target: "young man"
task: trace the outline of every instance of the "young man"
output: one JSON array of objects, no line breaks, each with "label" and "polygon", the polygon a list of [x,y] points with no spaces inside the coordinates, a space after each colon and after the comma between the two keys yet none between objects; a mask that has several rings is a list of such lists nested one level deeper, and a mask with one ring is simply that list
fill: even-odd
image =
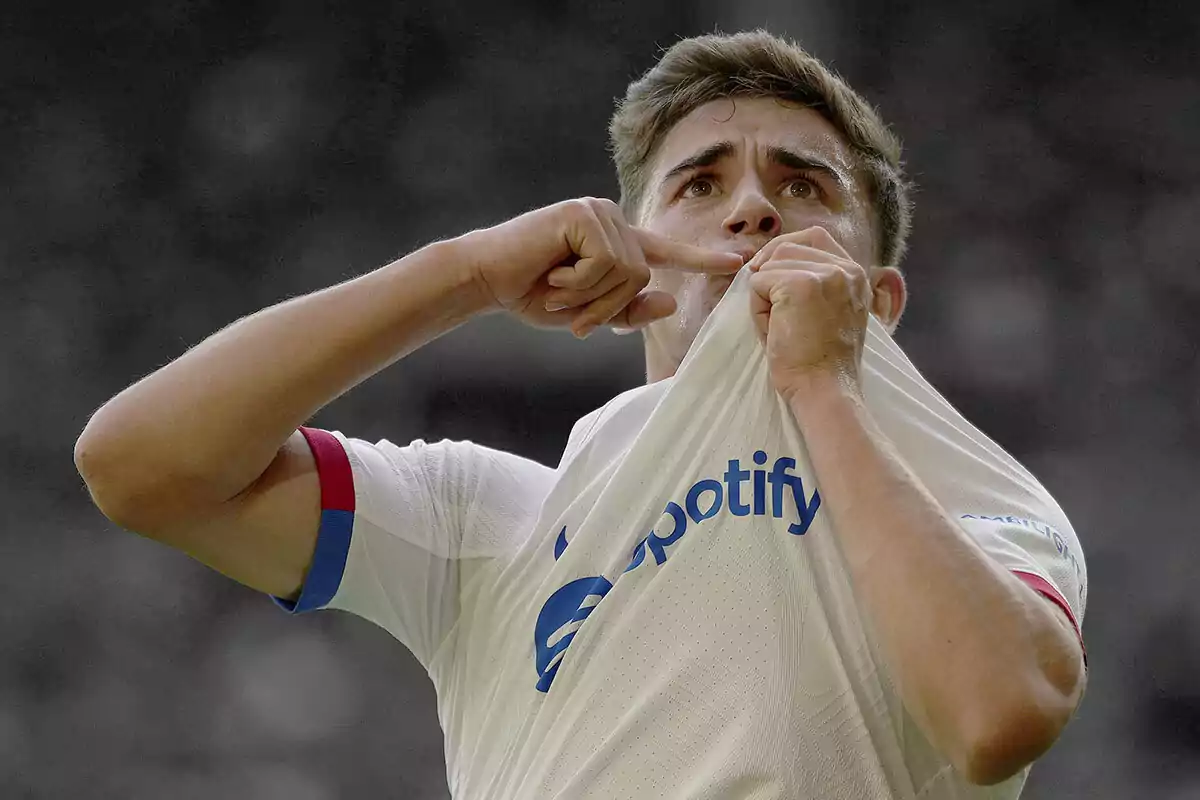
[{"label": "young man", "polygon": [[[402,641],[426,667],[437,689],[452,792],[461,797],[929,798],[1018,796],[1030,763],[1055,741],[1080,700],[1086,675],[1079,628],[1087,595],[1082,555],[1065,516],[1035,479],[943,402],[884,333],[873,350],[897,389],[868,403],[862,387],[869,314],[893,331],[907,300],[899,264],[910,220],[898,144],[866,103],[804,51],[763,32],[682,40],[630,89],[611,127],[623,203],[573,199],[425,248],[368,275],[248,316],[115,397],[95,414],[78,441],[75,459],[100,510],[122,526],[172,545],[296,611],[336,607],[375,621]],[[755,475],[728,461],[727,571],[715,575],[699,535],[680,542],[639,531],[605,530],[592,546],[638,544],[628,568],[561,576],[564,563],[584,545],[561,521],[591,510],[599,477],[610,479],[676,376],[703,324],[745,264],[751,314],[775,389],[795,418],[820,495],[796,503],[830,520],[837,552],[804,584],[792,572],[801,538],[782,536],[769,569],[753,570],[737,526],[767,516],[767,493],[801,485],[785,457]],[[497,309],[584,336],[599,325],[644,331],[648,383],[579,420],[558,470],[468,442],[370,443],[300,426],[322,406],[423,344],[481,313]],[[718,579],[806,611],[801,619],[720,594]],[[667,621],[703,618],[703,636],[672,639]],[[672,546],[671,580],[638,565],[665,559]],[[766,653],[745,670],[739,649],[754,645]]]}]

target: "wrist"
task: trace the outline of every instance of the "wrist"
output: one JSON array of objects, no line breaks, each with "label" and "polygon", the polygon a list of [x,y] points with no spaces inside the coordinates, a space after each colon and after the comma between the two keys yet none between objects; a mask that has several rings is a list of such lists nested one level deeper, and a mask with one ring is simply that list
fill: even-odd
[{"label": "wrist", "polygon": [[455,294],[461,297],[472,313],[488,313],[502,308],[483,278],[483,262],[488,252],[488,244],[480,238],[483,231],[473,231],[462,235],[428,245],[431,258],[439,264],[436,268],[445,272]]},{"label": "wrist", "polygon": [[864,402],[856,370],[842,367],[828,367],[803,372],[791,378],[781,392],[802,430],[813,420],[822,417],[835,407],[860,406]]}]

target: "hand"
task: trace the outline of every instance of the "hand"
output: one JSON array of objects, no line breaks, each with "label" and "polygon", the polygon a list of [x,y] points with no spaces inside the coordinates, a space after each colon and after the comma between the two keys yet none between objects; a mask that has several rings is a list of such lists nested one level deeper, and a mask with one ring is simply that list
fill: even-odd
[{"label": "hand", "polygon": [[772,239],[750,262],[751,310],[760,339],[765,344],[772,381],[776,389],[787,399],[815,376],[850,380],[856,390],[872,293],[866,269],[856,263],[826,230],[816,227]]},{"label": "hand", "polygon": [[743,263],[742,256],[685,245],[628,224],[616,203],[604,199],[586,198],[570,200],[527,213],[489,229],[472,232],[463,237],[476,284],[494,306],[514,313],[530,324],[541,327],[570,327],[577,337],[585,337],[596,327],[607,324],[625,330],[635,330],[677,311],[674,296],[662,291],[643,291],[650,281],[650,267],[722,274],[738,272]]}]

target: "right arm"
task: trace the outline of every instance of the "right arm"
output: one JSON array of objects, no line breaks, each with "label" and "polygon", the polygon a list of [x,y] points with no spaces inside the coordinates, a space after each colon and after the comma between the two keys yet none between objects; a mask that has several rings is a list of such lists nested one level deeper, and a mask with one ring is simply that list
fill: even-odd
[{"label": "right arm", "polygon": [[[118,394],[93,415],[75,446],[75,462],[98,508],[116,524],[179,549],[237,581],[279,597],[296,598],[311,562],[320,524],[320,487],[314,458],[298,427],[325,405],[400,358],[487,309],[503,309],[541,327],[568,327],[580,334],[599,323],[634,329],[675,312],[673,297],[645,289],[650,266],[729,273],[741,267],[741,258],[683,245],[628,226],[613,202],[589,199],[567,201],[522,215],[500,225],[429,246],[362,277],[259,311],[218,332],[187,353]],[[566,309],[547,311],[547,300]]]},{"label": "right arm", "polygon": [[267,308],[230,325],[171,363],[121,392],[94,414],[76,444],[75,461],[99,510],[119,525],[178,548],[240,582],[281,597],[294,596],[300,588],[315,542],[320,519],[319,488],[313,456],[297,428],[326,404],[410,352],[491,307],[491,300],[478,289],[459,239],[431,245],[356,279]]}]

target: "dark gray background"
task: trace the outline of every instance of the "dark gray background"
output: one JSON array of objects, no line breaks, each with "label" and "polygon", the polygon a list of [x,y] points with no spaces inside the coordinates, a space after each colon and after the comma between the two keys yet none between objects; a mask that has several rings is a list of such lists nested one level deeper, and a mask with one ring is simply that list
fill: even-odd
[{"label": "dark gray background", "polygon": [[[263,598],[158,545],[115,529],[92,508],[72,465],[72,447],[90,412],[119,390],[242,314],[371,269],[421,244],[571,196],[616,194],[604,138],[613,98],[679,36],[765,25],[799,40],[845,75],[899,131],[919,193],[909,272],[913,302],[897,339],[936,386],[1044,481],[1070,515],[1087,555],[1091,587],[1085,631],[1091,659],[1090,689],[1076,721],[1034,773],[1026,798],[1200,798],[1200,641],[1195,593],[1200,303],[1200,80],[1193,60],[1200,24],[1194,4],[1141,4],[1120,15],[1060,2],[1011,1],[980,8],[951,3],[700,1],[681,11],[665,0],[563,2],[315,3],[164,0],[149,2],[8,4],[0,14],[0,321],[0,513],[4,513],[0,681],[0,795],[17,798],[445,798],[441,739],[428,680],[406,650],[368,623],[337,613],[290,619]],[[638,339],[599,335],[584,343],[488,317],[445,337],[327,408],[315,423],[367,439],[468,438],[555,464],[573,419],[643,380]]]}]

